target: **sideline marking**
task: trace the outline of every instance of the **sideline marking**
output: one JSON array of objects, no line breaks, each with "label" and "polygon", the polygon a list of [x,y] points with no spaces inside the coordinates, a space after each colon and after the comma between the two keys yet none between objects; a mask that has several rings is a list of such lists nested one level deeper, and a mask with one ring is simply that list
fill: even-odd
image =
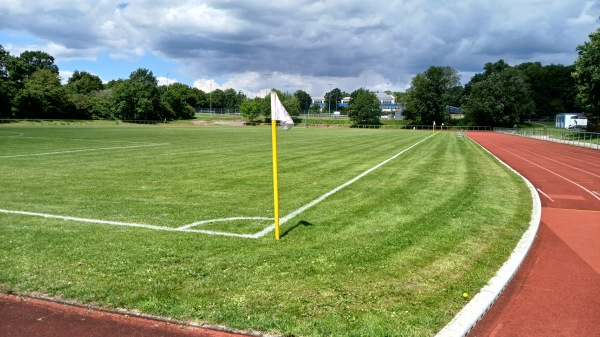
[{"label": "sideline marking", "polygon": [[51,152],[41,153],[26,154],[16,155],[12,155],[0,156],[0,158],[15,158],[20,157],[41,156],[52,155],[63,154],[84,152],[97,151],[109,150],[122,149],[126,149],[146,147],[161,146],[170,145],[167,143],[162,143],[158,144],[149,144],[141,145],[121,146],[113,147],[93,148],[73,150],[68,150]]},{"label": "sideline marking", "polygon": [[556,202],[551,198],[545,193],[540,189],[538,187],[537,190],[539,192],[552,202]]},{"label": "sideline marking", "polygon": [[[328,197],[332,195],[360,179],[366,175],[401,155],[407,151],[418,145],[433,136],[430,135],[396,154],[371,168],[365,171],[349,181],[333,189],[319,197],[301,207],[284,217],[280,219],[280,225],[284,224],[293,218],[319,203]],[[274,226],[270,226],[259,232],[255,234],[257,237],[261,237],[269,233],[274,230]]]},{"label": "sideline marking", "polygon": [[[204,220],[181,226],[177,228],[145,224],[133,223],[95,219],[56,215],[41,213],[0,209],[0,213],[25,215],[79,222],[135,227],[156,230],[179,232],[189,232],[205,234],[256,239],[264,236],[274,230],[274,225],[270,225],[261,231],[253,234],[240,234],[228,232],[194,229],[190,228],[208,223],[242,220],[273,220],[273,218],[259,217],[235,217],[216,219]],[[317,198],[294,211],[281,219],[280,224],[282,225],[288,221],[332,195],[360,179],[380,167],[433,136],[430,135],[396,154],[362,173],[345,183],[329,191]],[[155,145],[145,145],[149,147]],[[160,145],[168,145],[166,144],[157,144]]]}]

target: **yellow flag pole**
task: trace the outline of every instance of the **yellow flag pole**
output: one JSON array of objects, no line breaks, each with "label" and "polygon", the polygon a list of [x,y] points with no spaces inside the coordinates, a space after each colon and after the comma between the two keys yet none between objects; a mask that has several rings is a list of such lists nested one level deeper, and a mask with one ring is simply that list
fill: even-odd
[{"label": "yellow flag pole", "polygon": [[280,240],[279,208],[278,183],[278,176],[277,153],[277,137],[276,120],[272,118],[271,120],[272,128],[272,147],[273,169],[273,178],[274,200],[274,213],[275,239]]}]

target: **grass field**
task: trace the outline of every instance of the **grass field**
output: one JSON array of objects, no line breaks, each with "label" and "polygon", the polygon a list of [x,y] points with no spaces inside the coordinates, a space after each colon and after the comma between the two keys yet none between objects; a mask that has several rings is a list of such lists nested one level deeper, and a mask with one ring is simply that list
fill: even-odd
[{"label": "grass field", "polygon": [[[232,328],[302,336],[425,336],[437,333],[465,303],[462,293],[475,294],[505,261],[530,221],[531,195],[522,181],[473,142],[456,140],[453,134],[415,131],[296,128],[279,134],[280,217],[285,217],[395,155],[399,156],[293,217],[282,226],[282,240],[275,241],[272,233],[255,239],[170,230],[201,221],[237,217],[273,218],[270,127],[124,126],[0,126],[0,286],[6,293],[14,290],[43,293],[111,308],[119,307],[184,320],[224,325]],[[254,234],[272,225],[272,219],[210,222],[190,228],[239,234]],[[115,222],[106,224],[43,217],[14,211]],[[159,229],[124,226],[113,224],[149,224]]]}]

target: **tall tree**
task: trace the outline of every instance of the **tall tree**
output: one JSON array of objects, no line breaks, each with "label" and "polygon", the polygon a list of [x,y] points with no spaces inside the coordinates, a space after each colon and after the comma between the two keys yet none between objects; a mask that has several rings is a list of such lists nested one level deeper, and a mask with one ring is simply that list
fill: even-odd
[{"label": "tall tree", "polygon": [[576,84],[578,92],[577,97],[581,102],[585,111],[588,116],[588,129],[592,129],[596,131],[600,130],[600,28],[589,35],[590,40],[581,45],[576,48],[579,54],[575,64],[575,71],[573,74]]},{"label": "tall tree", "polygon": [[61,86],[59,75],[48,69],[39,69],[33,73],[31,77],[24,80],[23,89],[18,92],[13,101],[13,110],[15,117],[22,118],[42,118],[46,119],[63,118],[67,118],[71,117],[74,110],[74,107],[68,96],[67,91]]},{"label": "tall tree", "polygon": [[59,74],[59,69],[54,63],[54,57],[42,51],[24,51],[19,56],[14,67],[14,79],[20,82],[26,78],[30,78],[38,69],[45,69],[57,75]]},{"label": "tall tree", "polygon": [[576,92],[575,81],[571,74],[575,70],[573,66],[552,65],[546,66],[542,66],[540,62],[521,63],[515,67],[523,72],[526,77],[531,89],[532,99],[535,106],[533,117],[540,118],[554,115],[564,112],[571,112],[576,110]]},{"label": "tall tree", "polygon": [[329,92],[326,93],[324,99],[324,103],[325,103],[324,107],[325,111],[329,112],[337,110],[339,105],[341,101],[344,96],[344,94],[339,88],[335,88]]},{"label": "tall tree", "polygon": [[407,119],[412,119],[414,123],[428,125],[434,122],[440,123],[449,120],[449,115],[447,106],[451,104],[455,88],[460,86],[460,77],[456,71],[450,67],[431,66],[425,73],[415,75],[411,82],[411,87],[407,90],[405,98],[406,102],[406,106],[404,114]]},{"label": "tall tree", "polygon": [[302,90],[297,90],[294,94],[294,95],[299,102],[300,104],[300,110],[303,111],[307,111],[310,107],[312,103],[312,97],[306,92]]},{"label": "tall tree", "polygon": [[66,87],[68,91],[74,94],[89,94],[94,91],[98,91],[103,89],[103,84],[101,79],[97,76],[90,73],[84,71],[80,72],[77,69],[68,80]]},{"label": "tall tree", "polygon": [[509,67],[491,74],[471,85],[469,95],[465,97],[463,107],[465,111],[465,117],[479,125],[500,126],[510,126],[519,121],[523,121],[530,116],[533,111],[534,104],[531,98],[530,89],[525,76],[520,70]]},{"label": "tall tree", "polygon": [[168,91],[166,88],[162,89],[161,99],[163,108],[161,117],[168,120],[181,119],[188,119],[193,117],[195,113],[195,105],[196,99],[194,91],[187,85],[180,83],[174,83],[168,86]]},{"label": "tall tree", "polygon": [[113,90],[112,103],[115,117],[124,120],[155,120],[165,118],[160,101],[156,78],[153,76],[152,72],[146,69],[140,68],[130,74],[129,80],[117,81],[111,85]]},{"label": "tall tree", "polygon": [[348,117],[352,120],[355,125],[376,125],[380,124],[379,119],[381,115],[381,111],[380,104],[375,93],[371,92],[364,88],[356,89],[350,96],[351,98],[348,108]]},{"label": "tall tree", "polygon": [[15,93],[15,88],[12,82],[9,77],[9,69],[12,56],[11,56],[9,52],[4,49],[2,45],[0,45],[0,117],[9,117],[12,115],[11,110],[11,102]]}]

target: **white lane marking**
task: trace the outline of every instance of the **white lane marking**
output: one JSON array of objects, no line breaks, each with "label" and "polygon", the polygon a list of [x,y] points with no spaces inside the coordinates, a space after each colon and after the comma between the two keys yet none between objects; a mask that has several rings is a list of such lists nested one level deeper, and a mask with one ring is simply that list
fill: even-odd
[{"label": "white lane marking", "polygon": [[[518,148],[521,150],[546,159],[557,163],[568,167],[596,177],[600,178],[600,175],[595,174],[590,172],[571,165],[562,162],[548,157],[542,155],[538,153],[527,150],[523,148]],[[593,165],[595,164],[587,163]],[[560,156],[560,153],[556,153],[559,154]],[[568,155],[567,158],[569,158]]]},{"label": "white lane marking", "polygon": [[534,165],[555,175],[573,184],[582,189],[593,197],[599,201],[600,201],[600,196],[596,195],[594,192],[575,182],[553,171],[546,168],[527,159],[511,151],[501,147],[504,150],[512,154],[517,157],[521,158],[521,159]]},{"label": "white lane marking", "polygon": [[555,201],[551,198],[545,193],[541,190],[542,189],[537,188],[537,191],[543,195],[552,202],[553,202]]}]

